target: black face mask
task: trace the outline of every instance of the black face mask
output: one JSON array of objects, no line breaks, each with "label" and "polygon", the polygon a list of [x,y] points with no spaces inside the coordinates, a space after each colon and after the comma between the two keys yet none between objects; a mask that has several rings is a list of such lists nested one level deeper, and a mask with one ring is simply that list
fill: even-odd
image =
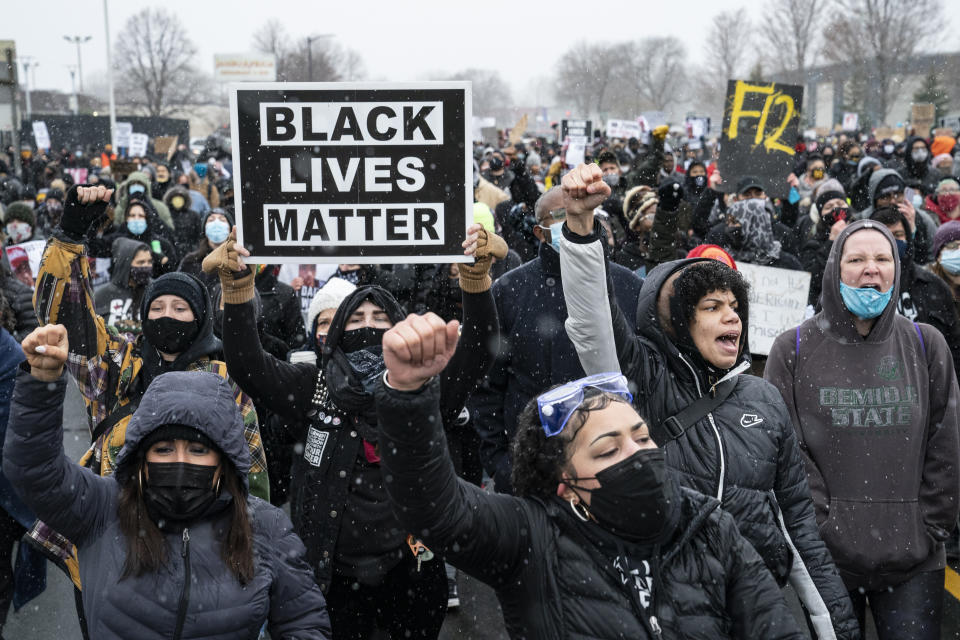
[{"label": "black face mask", "polygon": [[148,475],[143,488],[144,501],[155,516],[168,520],[183,522],[189,522],[203,515],[217,498],[217,493],[213,485],[217,466],[196,465],[185,463],[156,463],[146,462]]},{"label": "black face mask", "polygon": [[601,486],[594,489],[586,489],[572,484],[573,489],[591,493],[589,511],[599,524],[612,533],[630,542],[641,544],[664,542],[674,531],[679,513],[679,495],[672,477],[666,469],[664,449],[642,449],[628,458],[601,471],[595,477]]},{"label": "black face mask", "polygon": [[168,317],[143,320],[143,332],[151,345],[161,352],[171,354],[179,354],[186,350],[196,337],[199,331],[199,324],[196,320],[190,321],[181,321]]},{"label": "black face mask", "polygon": [[728,227],[726,231],[727,242],[734,249],[741,249],[745,241],[744,231],[742,227]]},{"label": "black face mask", "polygon": [[361,273],[361,269],[357,269],[352,271],[346,271],[346,272],[338,270],[335,276],[342,279],[355,285],[359,285],[360,277]]},{"label": "black face mask", "polygon": [[345,331],[342,336],[339,346],[344,353],[349,353],[361,350],[370,347],[380,347],[386,330],[382,328],[362,327],[361,328]]},{"label": "black face mask", "polygon": [[489,161],[489,169],[493,171],[497,171],[504,168],[504,163],[502,159],[498,156],[492,156]]},{"label": "black face mask", "polygon": [[147,284],[152,277],[153,269],[152,267],[131,267],[129,277],[134,284],[143,286]]}]

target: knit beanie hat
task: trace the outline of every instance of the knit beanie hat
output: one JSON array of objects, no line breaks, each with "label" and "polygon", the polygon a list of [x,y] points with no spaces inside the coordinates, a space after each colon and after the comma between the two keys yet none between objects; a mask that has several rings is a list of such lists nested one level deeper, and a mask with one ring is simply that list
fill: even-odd
[{"label": "knit beanie hat", "polygon": [[213,450],[220,451],[219,447],[205,434],[197,428],[185,425],[175,424],[169,424],[160,426],[149,433],[142,439],[138,449],[145,455],[151,446],[156,443],[162,441],[167,441],[180,439],[199,443]]},{"label": "knit beanie hat", "polygon": [[12,202],[7,208],[3,218],[5,224],[15,220],[27,223],[33,227],[35,224],[35,215],[32,209],[26,204],[22,202]]},{"label": "knit beanie hat", "polygon": [[494,217],[488,205],[482,202],[475,202],[473,208],[473,219],[475,223],[481,224],[488,233],[496,233]]},{"label": "knit beanie hat", "polygon": [[203,227],[205,227],[211,215],[216,214],[222,215],[226,218],[231,230],[235,224],[234,216],[229,212],[221,208],[215,208],[207,213],[203,220]]},{"label": "knit beanie hat", "polygon": [[857,169],[857,177],[860,177],[873,165],[881,166],[882,164],[878,159],[871,156],[864,156],[858,164]]},{"label": "knit beanie hat", "polygon": [[341,278],[333,277],[328,280],[315,294],[308,309],[307,326],[308,330],[315,333],[314,323],[318,315],[323,311],[327,309],[334,309],[338,308],[344,299],[348,296],[356,289],[355,285]]},{"label": "knit beanie hat", "polygon": [[881,197],[895,193],[903,192],[905,189],[905,182],[899,174],[892,173],[882,178],[876,188],[874,198],[875,200]]},{"label": "knit beanie hat", "polygon": [[161,295],[173,295],[184,299],[191,308],[197,321],[201,324],[210,307],[209,296],[206,289],[198,278],[182,272],[173,272],[165,274],[154,280],[148,285],[144,295],[141,310],[141,317],[146,318],[148,314],[147,311],[152,301]]},{"label": "knit beanie hat", "polygon": [[933,241],[933,246],[932,255],[935,261],[939,258],[940,252],[944,245],[960,239],[960,221],[950,221],[941,225],[936,232]]}]

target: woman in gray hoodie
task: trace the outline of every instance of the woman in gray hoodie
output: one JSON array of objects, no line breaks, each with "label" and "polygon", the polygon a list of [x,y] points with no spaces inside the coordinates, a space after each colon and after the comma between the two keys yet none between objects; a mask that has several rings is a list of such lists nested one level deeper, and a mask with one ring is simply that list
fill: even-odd
[{"label": "woman in gray hoodie", "polygon": [[824,272],[820,313],[777,338],[767,361],[765,377],[779,389],[787,405],[801,445],[820,530],[851,595],[862,628],[868,600],[881,640],[898,638],[935,639],[940,637],[945,559],[944,543],[956,523],[960,501],[960,437],[960,397],[950,351],[942,334],[929,325],[914,323],[896,312],[901,268],[894,238],[884,225],[866,219],[850,224],[835,240]]}]

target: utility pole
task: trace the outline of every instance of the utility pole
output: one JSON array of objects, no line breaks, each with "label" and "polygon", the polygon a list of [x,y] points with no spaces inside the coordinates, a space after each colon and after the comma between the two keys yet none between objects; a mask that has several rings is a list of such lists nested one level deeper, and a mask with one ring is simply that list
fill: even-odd
[{"label": "utility pole", "polygon": [[72,93],[73,102],[72,106],[73,114],[78,116],[79,106],[76,82],[76,76],[77,68],[73,65],[66,65],[71,75]]},{"label": "utility pole", "polygon": [[82,72],[81,49],[80,45],[92,40],[92,36],[65,36],[62,37],[67,41],[76,45],[77,53],[77,66],[80,84],[80,93],[83,93],[83,76]]},{"label": "utility pole", "polygon": [[116,114],[111,54],[110,43],[110,34],[108,18],[108,0],[103,0],[104,14],[106,48],[107,60],[107,71],[109,98],[110,131],[111,139],[111,147],[116,153]]},{"label": "utility pole", "polygon": [[32,115],[30,73],[31,67],[34,71],[34,78],[35,76],[35,70],[39,63],[39,62],[34,61],[32,57],[27,56],[21,57],[24,73],[23,82],[25,97],[26,117],[29,121]]},{"label": "utility pole", "polygon": [[308,61],[308,81],[313,81],[312,47],[312,44],[315,40],[334,37],[334,34],[319,34],[319,35],[306,36]]}]

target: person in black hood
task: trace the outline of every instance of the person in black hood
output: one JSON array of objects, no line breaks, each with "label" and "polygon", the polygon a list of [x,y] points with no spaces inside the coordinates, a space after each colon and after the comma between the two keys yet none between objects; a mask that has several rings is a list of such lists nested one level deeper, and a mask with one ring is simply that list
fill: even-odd
[{"label": "person in black hood", "polygon": [[104,318],[105,323],[121,332],[130,334],[135,338],[141,332],[141,319],[140,308],[144,293],[153,276],[153,256],[148,245],[126,238],[121,237],[115,239],[112,246],[111,281],[94,292],[95,313]]},{"label": "person in black hood", "polygon": [[[563,178],[565,217],[561,247],[562,280],[568,313],[567,331],[587,374],[621,370],[634,385],[634,404],[650,425],[652,438],[664,446],[667,465],[677,471],[681,484],[719,499],[781,586],[790,581],[800,596],[816,638],[860,638],[849,597],[817,529],[813,503],[793,425],[777,389],[760,378],[742,373],[750,366],[747,346],[749,289],[741,274],[716,260],[688,259],[660,264],[645,279],[634,319],[626,319],[610,294],[606,261],[593,218],[594,203],[607,195],[595,166],[581,165]],[[700,405],[695,415],[676,418],[682,411]]]},{"label": "person in black hood", "polygon": [[693,160],[687,168],[683,188],[684,198],[691,207],[695,207],[707,186],[707,173],[705,164],[699,160]]},{"label": "person in black hood", "polygon": [[944,177],[941,172],[930,166],[931,157],[929,145],[926,140],[920,137],[910,137],[906,142],[903,176],[907,186],[922,192],[925,197],[934,193],[939,182]]},{"label": "person in black hood", "polygon": [[[264,351],[257,334],[253,274],[240,257],[249,254],[232,236],[203,262],[205,271],[219,274],[224,300],[224,350],[231,375],[261,404],[294,424],[308,424],[302,456],[296,460],[291,485],[293,525],[306,544],[309,561],[326,596],[336,637],[368,638],[377,623],[389,629],[392,638],[437,636],[447,607],[447,584],[443,562],[421,550],[422,544],[400,526],[387,499],[379,463],[382,450],[373,392],[384,370],[381,342],[385,331],[403,319],[405,313],[390,292],[376,286],[360,286],[339,305],[323,343],[314,342],[319,364],[283,362]],[[444,421],[450,425],[462,411],[468,393],[476,386],[492,359],[497,321],[488,272],[493,256],[507,253],[503,241],[474,224],[469,231],[466,253],[478,255],[476,264],[461,266],[461,287],[464,291],[464,342],[466,346],[441,374],[444,391]]]},{"label": "person in black hood", "polygon": [[192,208],[190,192],[187,188],[178,185],[168,189],[163,199],[169,210],[174,223],[174,244],[178,256],[184,256],[194,250],[203,234],[200,217]]}]

